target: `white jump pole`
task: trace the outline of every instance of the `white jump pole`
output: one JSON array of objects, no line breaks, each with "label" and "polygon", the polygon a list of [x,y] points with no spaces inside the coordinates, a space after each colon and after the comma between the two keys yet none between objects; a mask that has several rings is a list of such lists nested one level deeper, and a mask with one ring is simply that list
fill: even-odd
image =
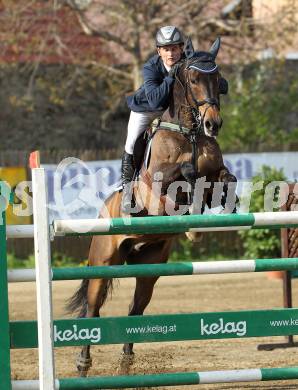
[{"label": "white jump pole", "polygon": [[32,171],[33,205],[34,227],[34,239],[35,255],[36,277],[37,305],[38,326],[39,362],[39,382],[40,390],[51,390],[55,389],[55,373],[54,364],[53,341],[53,323],[52,306],[51,263],[50,240],[49,229],[48,208],[45,172],[43,168],[37,168],[31,165]]},{"label": "white jump pole", "polygon": [[6,228],[6,234],[7,238],[33,238],[34,236],[34,226],[32,225],[8,225]]}]

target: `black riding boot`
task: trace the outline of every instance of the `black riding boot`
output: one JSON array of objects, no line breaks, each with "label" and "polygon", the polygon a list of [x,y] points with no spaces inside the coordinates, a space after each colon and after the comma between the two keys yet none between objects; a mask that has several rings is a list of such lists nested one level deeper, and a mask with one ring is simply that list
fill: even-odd
[{"label": "black riding boot", "polygon": [[129,154],[125,151],[122,158],[121,175],[122,183],[123,187],[122,200],[121,208],[124,213],[129,214],[132,206],[132,192],[130,184],[133,179],[134,174],[135,172],[135,168],[133,159],[133,155]]}]

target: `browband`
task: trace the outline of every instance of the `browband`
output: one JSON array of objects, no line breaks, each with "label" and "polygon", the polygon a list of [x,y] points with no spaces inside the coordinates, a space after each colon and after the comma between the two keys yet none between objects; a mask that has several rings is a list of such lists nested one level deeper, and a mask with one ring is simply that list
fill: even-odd
[{"label": "browband", "polygon": [[216,65],[212,68],[207,70],[202,69],[197,65],[193,64],[188,66],[189,69],[194,69],[199,71],[203,73],[214,73],[218,68],[219,67],[215,64]]}]

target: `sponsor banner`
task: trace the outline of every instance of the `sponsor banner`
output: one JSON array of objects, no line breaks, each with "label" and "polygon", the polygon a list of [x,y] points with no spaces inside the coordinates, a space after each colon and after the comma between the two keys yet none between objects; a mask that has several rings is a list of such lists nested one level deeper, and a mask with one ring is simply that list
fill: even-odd
[{"label": "sponsor banner", "polygon": [[100,210],[105,199],[113,193],[116,188],[120,186],[120,160],[110,160],[104,161],[84,162],[75,158],[67,158],[58,165],[42,165],[45,169],[46,173],[48,190],[49,216],[50,220],[59,219],[83,219],[88,218],[92,219],[97,218]]},{"label": "sponsor banner", "polygon": [[[85,162],[75,158],[68,158],[64,164],[54,165],[42,165],[46,170],[49,195],[49,209],[50,219],[75,219],[96,218],[102,206],[103,202],[120,184],[120,174],[121,160],[113,160]],[[277,169],[283,169],[285,175],[289,181],[295,181],[298,177],[298,154],[295,152],[281,152],[277,153],[257,153],[235,154],[225,154],[224,161],[229,170],[236,176],[239,182],[237,193],[241,190],[241,181],[247,181],[260,170],[263,165],[268,165]]]},{"label": "sponsor banner", "polygon": [[30,185],[27,181],[27,170],[23,167],[0,167],[0,181],[6,181],[9,185],[13,193],[12,204],[8,205],[6,217],[7,224],[28,224],[32,223],[31,210],[32,203],[29,195],[31,190]]},{"label": "sponsor banner", "polygon": [[[50,221],[57,219],[92,219],[97,218],[104,201],[112,192],[120,186],[120,174],[121,160],[113,160],[85,162],[73,157],[68,157],[58,165],[47,164],[41,165],[45,168],[47,179]],[[288,180],[293,182],[298,179],[298,152],[281,152],[279,153],[258,153],[236,154],[225,154],[224,159],[225,164],[238,180],[237,191],[238,195],[247,190],[244,186],[246,181],[250,180],[265,164],[278,169],[283,169],[284,173]],[[26,168],[0,168],[0,178],[8,182],[17,194],[14,199],[14,205],[8,210],[8,224],[26,224],[31,223],[32,209],[32,199],[29,193],[31,184],[26,181]]]},{"label": "sponsor banner", "polygon": [[236,176],[238,180],[248,180],[260,171],[262,166],[265,165],[278,169],[282,169],[287,180],[293,182],[298,180],[298,152],[266,152],[262,153],[253,153],[231,154],[224,154],[224,162],[228,169]]},{"label": "sponsor banner", "polygon": [[[193,340],[224,339],[233,338],[298,335],[298,317],[296,309],[275,309],[273,310],[262,310],[231,312],[207,313],[178,314],[166,315],[101,318],[56,320],[54,324],[54,338],[55,346],[68,346],[102,344],[114,344],[131,342],[135,343],[146,342],[159,342]],[[11,322],[11,340],[12,348],[33,348],[37,343],[37,331],[36,322],[32,321]]]}]

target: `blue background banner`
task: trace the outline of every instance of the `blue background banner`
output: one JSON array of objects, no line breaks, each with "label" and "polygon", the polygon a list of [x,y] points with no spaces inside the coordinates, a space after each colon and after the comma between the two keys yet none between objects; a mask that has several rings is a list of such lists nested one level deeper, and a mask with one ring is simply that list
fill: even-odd
[{"label": "blue background banner", "polygon": [[[50,219],[65,218],[96,218],[104,200],[120,185],[120,174],[121,160],[111,160],[84,162],[75,158],[69,158],[64,160],[58,165],[42,165],[46,169],[50,212]],[[298,152],[277,152],[275,153],[257,153],[235,154],[226,154],[224,157],[225,164],[228,168],[237,178],[239,182],[244,181],[248,181],[265,165],[278,169],[282,169],[288,181],[293,182],[297,181],[298,177]]]}]

